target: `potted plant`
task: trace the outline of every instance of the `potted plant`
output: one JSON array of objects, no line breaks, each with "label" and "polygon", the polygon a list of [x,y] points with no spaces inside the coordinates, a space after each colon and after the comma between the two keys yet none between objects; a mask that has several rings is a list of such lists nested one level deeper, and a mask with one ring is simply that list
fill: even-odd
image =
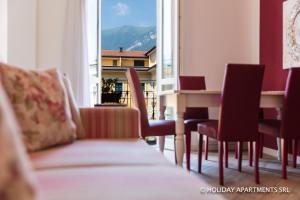
[{"label": "potted plant", "polygon": [[118,79],[116,78],[113,79],[111,78],[106,79],[102,78],[102,83],[101,87],[102,91],[102,95],[101,97],[102,103],[120,103],[121,98],[122,94],[122,92],[117,92],[114,90],[115,86],[118,81]]}]

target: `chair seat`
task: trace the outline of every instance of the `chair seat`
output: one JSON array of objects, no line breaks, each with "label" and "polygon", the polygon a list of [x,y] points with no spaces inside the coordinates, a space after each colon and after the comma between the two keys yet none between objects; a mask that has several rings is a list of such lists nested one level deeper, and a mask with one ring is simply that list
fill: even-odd
[{"label": "chair seat", "polygon": [[147,135],[150,136],[160,136],[171,135],[175,135],[175,121],[173,120],[150,120],[149,123],[150,128],[149,129]]},{"label": "chair seat", "polygon": [[[197,131],[197,126],[199,123],[206,122],[209,120],[207,119],[186,119],[188,120],[184,120],[185,128],[186,130],[193,131]],[[185,131],[186,134],[189,131]]]},{"label": "chair seat", "polygon": [[274,119],[267,119],[263,120],[260,120],[259,125],[259,131],[260,133],[276,137],[280,137],[280,133],[281,121]]},{"label": "chair seat", "polygon": [[218,122],[218,120],[210,120],[208,121],[199,123],[198,126],[198,131],[200,134],[207,135],[207,136],[212,138],[217,139]]}]

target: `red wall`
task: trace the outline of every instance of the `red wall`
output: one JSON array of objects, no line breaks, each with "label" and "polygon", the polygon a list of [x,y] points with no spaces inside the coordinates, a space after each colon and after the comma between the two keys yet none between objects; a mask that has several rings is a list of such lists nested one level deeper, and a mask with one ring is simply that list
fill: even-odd
[{"label": "red wall", "polygon": [[[263,85],[263,90],[280,90],[284,89],[284,83],[286,79],[286,74],[282,68],[282,51],[283,47],[282,42],[282,27],[283,23],[282,19],[283,15],[282,8],[283,0],[260,0],[260,63],[266,66]],[[271,148],[276,149],[276,141],[274,138],[266,136],[264,142],[264,146]],[[275,118],[276,114],[275,110],[270,110],[265,109],[265,118],[271,118],[269,117]]]},{"label": "red wall", "polygon": [[[266,68],[263,86],[263,90],[284,90],[287,76],[287,70],[283,70],[282,66],[283,50],[283,36],[282,32],[283,28],[283,4],[284,0],[260,0],[260,63],[265,64]],[[266,137],[264,145],[270,148],[277,149],[276,140],[273,138]],[[270,111],[268,110],[264,112],[266,117],[276,117],[275,110]],[[300,155],[300,148],[298,148],[298,155]]]},{"label": "red wall", "polygon": [[283,0],[261,0],[260,3],[260,63],[266,65],[265,77],[263,86],[264,90],[283,90],[285,87],[285,83],[287,74],[282,68],[282,51],[283,47],[282,43],[283,11],[282,13]]}]

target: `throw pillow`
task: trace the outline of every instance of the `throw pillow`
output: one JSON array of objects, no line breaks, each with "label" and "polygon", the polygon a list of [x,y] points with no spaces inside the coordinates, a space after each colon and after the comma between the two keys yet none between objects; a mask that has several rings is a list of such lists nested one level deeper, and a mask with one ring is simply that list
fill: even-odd
[{"label": "throw pillow", "polygon": [[55,69],[45,71],[27,70],[2,64],[0,64],[1,81],[11,102],[18,121],[21,127],[25,144],[28,151],[35,151],[40,150],[57,145],[73,142],[76,137],[75,129],[75,125],[72,120],[68,99],[62,80],[60,73]]}]

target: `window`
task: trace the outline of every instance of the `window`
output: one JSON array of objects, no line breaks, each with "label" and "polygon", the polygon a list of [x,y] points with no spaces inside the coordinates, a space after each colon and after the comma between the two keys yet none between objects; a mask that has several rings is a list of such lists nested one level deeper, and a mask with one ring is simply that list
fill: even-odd
[{"label": "window", "polygon": [[[91,70],[91,95],[93,100],[92,104],[101,104],[101,98],[102,89],[101,78],[107,79],[111,77],[118,78],[118,83],[114,84],[112,89],[117,92],[122,91],[122,103],[130,105],[133,105],[131,95],[123,69],[119,69],[121,65],[124,68],[135,67],[142,72],[143,77],[152,77],[155,82],[156,68],[151,69],[151,71],[143,70],[143,67],[149,67],[149,57],[144,54],[157,45],[157,2],[164,0],[87,0],[88,8],[88,20],[87,24],[88,32],[89,62]],[[148,82],[145,78],[141,86],[145,96],[148,91]],[[158,106],[155,106],[155,112],[157,114]],[[152,99],[146,102],[151,105]],[[147,109],[153,109],[150,105]],[[154,112],[149,110],[149,113]],[[120,51],[122,47],[123,51]]]},{"label": "window", "polygon": [[141,89],[144,93],[145,89],[145,83],[141,83]]},{"label": "window", "polygon": [[138,66],[141,67],[145,66],[145,61],[143,60],[134,60],[134,66]]},{"label": "window", "polygon": [[115,92],[117,92],[118,93],[123,91],[123,84],[121,83],[116,83],[115,86]]},{"label": "window", "polygon": [[113,60],[113,66],[118,66],[118,60]]}]

